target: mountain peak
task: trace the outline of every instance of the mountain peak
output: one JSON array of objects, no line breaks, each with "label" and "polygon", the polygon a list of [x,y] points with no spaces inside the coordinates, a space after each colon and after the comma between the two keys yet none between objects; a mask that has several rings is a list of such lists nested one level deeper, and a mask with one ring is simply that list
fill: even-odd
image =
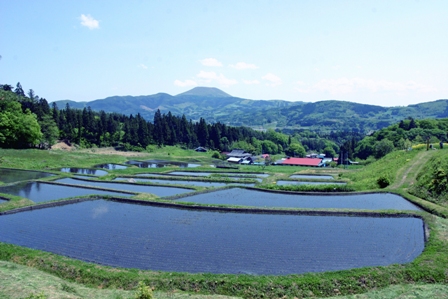
[{"label": "mountain peak", "polygon": [[228,94],[217,88],[211,87],[196,87],[192,89],[183,93],[181,93],[175,96],[195,96],[214,97],[230,97],[232,96]]}]

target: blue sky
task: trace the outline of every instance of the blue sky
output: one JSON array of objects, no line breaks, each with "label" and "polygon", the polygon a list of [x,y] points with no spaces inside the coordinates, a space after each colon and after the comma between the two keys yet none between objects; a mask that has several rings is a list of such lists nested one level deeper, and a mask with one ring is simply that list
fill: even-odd
[{"label": "blue sky", "polygon": [[11,0],[2,2],[0,16],[0,84],[14,85],[20,81],[25,90],[33,89],[36,94],[50,101],[66,99],[77,101],[89,101],[115,95],[147,95],[163,92],[175,95],[197,86],[216,87],[234,96],[251,99],[277,99],[312,102],[332,99],[386,106],[402,106],[448,98],[448,1],[415,0],[399,1],[313,1],[289,0],[269,1],[263,0],[225,1],[128,1]]}]

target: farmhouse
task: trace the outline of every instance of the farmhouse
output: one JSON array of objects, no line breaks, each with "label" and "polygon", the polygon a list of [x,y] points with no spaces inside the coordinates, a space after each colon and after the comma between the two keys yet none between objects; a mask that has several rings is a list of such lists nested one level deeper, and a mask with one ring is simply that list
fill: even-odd
[{"label": "farmhouse", "polygon": [[252,156],[253,155],[241,149],[234,149],[229,153],[225,155],[229,158],[233,157],[234,158],[247,158]]},{"label": "farmhouse", "polygon": [[252,157],[238,158],[240,157],[231,157],[227,159],[227,162],[232,163],[244,164],[246,165],[253,164],[253,162]]},{"label": "farmhouse", "polygon": [[241,163],[243,160],[243,158],[233,157],[231,157],[227,159],[227,162],[232,163]]}]

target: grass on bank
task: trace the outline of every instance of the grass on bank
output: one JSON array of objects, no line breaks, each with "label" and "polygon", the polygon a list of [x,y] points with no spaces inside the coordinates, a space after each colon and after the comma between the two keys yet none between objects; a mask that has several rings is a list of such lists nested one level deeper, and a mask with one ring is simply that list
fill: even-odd
[{"label": "grass on bank", "polygon": [[[88,298],[107,299],[123,299],[134,298],[135,290],[106,289],[90,288],[74,282],[70,282],[36,269],[29,267],[9,262],[0,261],[0,281],[2,281],[0,288],[0,298],[26,298],[33,294],[35,295],[42,294],[48,299]],[[332,297],[334,299],[390,299],[399,298],[403,299],[426,298],[448,298],[448,285],[438,284],[409,284],[405,285],[394,285],[380,290],[376,290],[362,294]],[[194,299],[224,299],[241,298],[218,295],[195,295],[178,291],[166,292],[154,291],[154,298],[159,299],[181,299],[185,298]]]},{"label": "grass on bank", "polygon": [[[5,261],[0,261],[0,279],[1,283],[0,290],[0,298],[24,298],[41,295],[48,299],[62,299],[69,298],[73,299],[84,298],[111,299],[134,299],[136,290],[109,289],[91,288],[85,286],[74,282],[70,282],[55,276],[33,268]],[[236,297],[217,295],[196,295],[185,293],[179,291],[165,292],[154,291],[154,298],[159,299],[169,299],[167,298],[180,299],[186,298],[193,299],[231,299]]]}]

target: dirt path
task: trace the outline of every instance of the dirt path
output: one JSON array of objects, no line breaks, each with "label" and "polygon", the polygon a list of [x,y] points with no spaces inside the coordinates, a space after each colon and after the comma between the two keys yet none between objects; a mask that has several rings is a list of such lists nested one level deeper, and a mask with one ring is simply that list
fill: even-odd
[{"label": "dirt path", "polygon": [[[401,175],[401,180],[395,180],[395,183],[390,186],[391,189],[395,189],[401,187],[406,183],[410,185],[414,183],[417,175],[418,174],[425,163],[431,156],[433,152],[434,151],[423,151],[419,153],[418,154],[414,160],[409,163],[404,167],[400,169],[397,173],[397,177],[398,179]],[[409,177],[409,172],[410,174],[411,170],[414,170],[414,173],[412,177]]]}]

